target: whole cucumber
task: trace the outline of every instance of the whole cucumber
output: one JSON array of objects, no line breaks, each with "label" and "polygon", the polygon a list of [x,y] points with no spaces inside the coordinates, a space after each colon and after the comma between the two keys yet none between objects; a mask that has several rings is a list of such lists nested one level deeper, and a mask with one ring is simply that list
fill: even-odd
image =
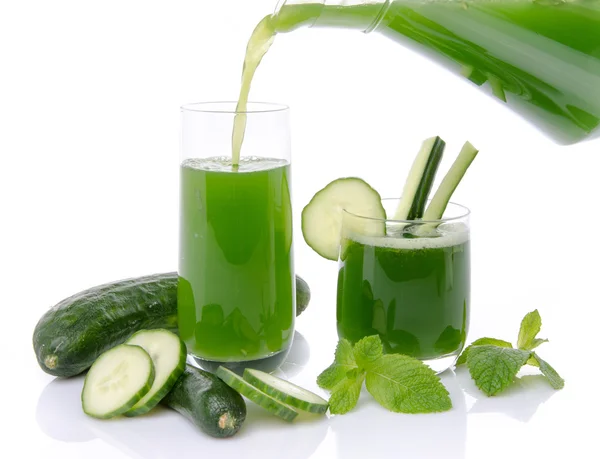
[{"label": "whole cucumber", "polygon": [[244,400],[238,392],[231,388],[215,375],[188,365],[169,393],[163,399],[161,403],[177,411],[191,421],[203,431],[211,436],[220,438],[233,436],[241,427],[246,417],[246,405]]},{"label": "whole cucumber", "polygon": [[[72,377],[88,369],[101,353],[124,342],[134,333],[140,330],[161,328],[177,331],[177,290],[178,276],[176,272],[170,272],[122,280],[101,285],[85,290],[63,300],[50,309],[40,318],[33,332],[33,346],[40,368],[49,374],[61,377]],[[308,286],[298,275],[296,278],[297,316],[303,312],[310,301],[310,291]]]}]

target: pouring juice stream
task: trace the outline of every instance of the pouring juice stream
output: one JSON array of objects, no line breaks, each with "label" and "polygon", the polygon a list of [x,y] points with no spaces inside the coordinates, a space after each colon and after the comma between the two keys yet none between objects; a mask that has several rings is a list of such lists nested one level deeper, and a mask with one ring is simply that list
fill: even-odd
[{"label": "pouring juice stream", "polygon": [[[264,18],[255,29],[247,48],[238,107],[239,113],[244,111],[255,71],[277,34],[292,31],[300,27],[340,27],[368,32],[375,31],[434,60],[462,76],[509,107],[559,144],[571,144],[598,136],[600,121],[600,0],[472,0],[468,1],[446,0],[314,0],[308,3],[301,0],[287,0],[281,4],[275,13]],[[239,158],[246,117],[241,113],[236,119],[233,134],[233,164]]]}]

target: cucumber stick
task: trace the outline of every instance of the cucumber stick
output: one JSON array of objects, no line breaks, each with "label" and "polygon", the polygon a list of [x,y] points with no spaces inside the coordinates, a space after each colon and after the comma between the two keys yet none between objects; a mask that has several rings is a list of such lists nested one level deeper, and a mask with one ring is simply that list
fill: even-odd
[{"label": "cucumber stick", "polygon": [[85,378],[81,397],[82,401],[83,411],[90,416],[103,419],[107,419],[124,413],[130,409],[149,392],[154,380],[155,374],[153,363],[149,355],[141,346],[121,344],[103,353],[94,363],[89,370]]},{"label": "cucumber stick", "polygon": [[460,152],[458,156],[448,171],[430,202],[423,216],[423,221],[434,221],[442,219],[445,210],[452,195],[465,174],[467,170],[479,152],[470,142],[466,142]]},{"label": "cucumber stick", "polygon": [[309,391],[290,382],[261,371],[252,369],[245,369],[243,377],[249,383],[263,392],[284,403],[292,407],[308,412],[322,414],[326,412],[328,408],[328,401]]},{"label": "cucumber stick", "polygon": [[298,411],[263,392],[251,384],[235,373],[221,366],[216,370],[216,375],[224,382],[239,393],[258,405],[275,415],[289,422],[293,421],[298,416]]},{"label": "cucumber stick", "polygon": [[156,406],[171,389],[184,370],[186,362],[186,347],[182,340],[175,334],[167,330],[161,329],[145,330],[135,333],[125,344],[140,346],[151,356],[155,371],[155,377],[150,391],[129,410],[125,412],[125,416],[136,416],[146,413]]},{"label": "cucumber stick", "polygon": [[302,211],[302,231],[305,241],[316,253],[329,260],[337,260],[339,252],[344,210],[356,215],[370,218],[348,218],[343,225],[360,234],[368,236],[382,236],[386,233],[384,220],[386,216],[379,193],[363,180],[359,178],[350,177],[337,179],[316,193]]},{"label": "cucumber stick", "polygon": [[422,145],[421,148],[414,161],[404,186],[402,197],[394,215],[394,220],[414,220],[422,218],[425,210],[426,203],[434,181],[437,170],[441,161],[446,144],[441,138],[436,136],[425,140]]}]

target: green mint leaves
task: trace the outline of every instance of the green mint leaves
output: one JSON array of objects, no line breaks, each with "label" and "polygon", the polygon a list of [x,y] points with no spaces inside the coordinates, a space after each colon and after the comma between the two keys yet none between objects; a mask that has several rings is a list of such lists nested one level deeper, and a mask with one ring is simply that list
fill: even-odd
[{"label": "green mint leaves", "polygon": [[475,341],[465,349],[457,361],[455,365],[467,364],[471,376],[478,388],[488,396],[492,396],[504,390],[513,382],[516,375],[523,365],[527,364],[538,367],[554,389],[563,389],[564,381],[552,367],[538,356],[533,350],[548,340],[537,338],[537,334],[540,332],[542,323],[540,313],[535,310],[526,315],[521,322],[516,349],[509,342],[493,338],[481,338]]},{"label": "green mint leaves", "polygon": [[543,339],[537,339],[536,337],[541,329],[541,317],[538,311],[534,310],[526,315],[523,319],[521,325],[518,337],[517,346],[520,349],[529,350],[533,350],[541,344],[549,340]]},{"label": "green mint leaves", "polygon": [[320,374],[317,379],[317,384],[321,387],[332,391],[329,401],[331,414],[345,414],[356,406],[364,382],[369,393],[384,407],[391,411],[407,413],[429,413],[449,410],[452,406],[449,394],[435,373],[427,366],[418,360],[407,356],[396,354],[383,355],[383,347],[379,336],[375,335],[364,338],[356,343],[353,348],[349,341],[341,339],[336,349],[334,363]]},{"label": "green mint leaves", "polygon": [[503,390],[513,382],[515,376],[530,357],[530,352],[522,350],[492,345],[480,345],[472,347],[468,355],[467,362],[470,373],[478,388],[489,396],[495,395]]},{"label": "green mint leaves", "polygon": [[354,356],[352,344],[348,340],[342,339],[338,343],[335,353],[335,359],[334,363],[319,375],[317,379],[317,384],[322,388],[331,390],[339,383],[346,379],[347,373],[352,370],[358,368]]},{"label": "green mint leaves", "polygon": [[383,346],[380,337],[377,335],[366,337],[357,342],[354,347],[354,357],[359,367],[363,369],[369,369],[383,354]]},{"label": "green mint leaves", "polygon": [[393,412],[412,413],[427,413],[447,411],[453,407],[447,390],[439,380],[434,371],[417,359],[399,354],[390,354],[381,356],[366,373],[366,388],[379,404]]}]

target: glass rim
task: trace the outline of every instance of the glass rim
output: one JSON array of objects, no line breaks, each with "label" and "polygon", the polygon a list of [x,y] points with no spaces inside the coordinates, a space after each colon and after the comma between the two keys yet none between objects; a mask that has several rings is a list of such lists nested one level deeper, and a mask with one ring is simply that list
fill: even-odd
[{"label": "glass rim", "polygon": [[200,102],[196,102],[184,104],[180,106],[182,112],[210,113],[217,114],[225,114],[229,115],[236,114],[265,114],[288,111],[290,106],[284,104],[278,103],[258,101],[248,101],[246,104],[252,108],[242,111],[236,111],[238,101],[202,101]]},{"label": "glass rim", "polygon": [[[347,214],[353,217],[373,221],[394,223],[417,224],[437,224],[453,222],[459,220],[469,217],[471,213],[470,209],[463,205],[452,201],[449,201],[446,208],[451,205],[457,207],[463,211],[459,214],[461,215],[451,217],[434,220],[407,220],[388,218],[380,218],[361,215],[351,212],[344,208],[342,208],[343,213]],[[382,203],[394,201],[398,201],[402,198],[381,198]],[[426,201],[431,203],[431,198]]]}]

